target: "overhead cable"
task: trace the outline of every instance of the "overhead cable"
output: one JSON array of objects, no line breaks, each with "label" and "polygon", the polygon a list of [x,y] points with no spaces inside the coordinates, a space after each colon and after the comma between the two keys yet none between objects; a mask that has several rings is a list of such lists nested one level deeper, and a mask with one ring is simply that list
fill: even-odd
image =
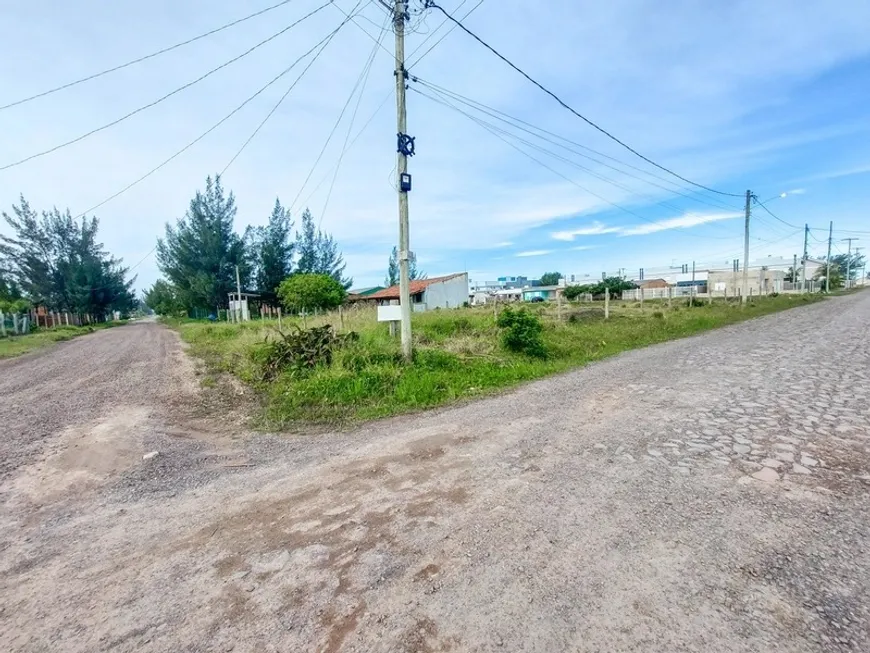
[{"label": "overhead cable", "polygon": [[[462,114],[525,156],[568,182],[609,205],[621,211],[651,224],[664,227],[663,223],[651,219],[616,203],[580,184],[527,152],[503,136],[499,134],[499,129],[465,112],[442,98],[437,98],[412,87],[412,91],[435,102],[448,107]],[[703,236],[686,231],[686,235],[694,237],[724,240],[729,237]],[[515,136],[518,140],[523,141]]]},{"label": "overhead cable", "polygon": [[172,51],[264,14],[292,2],[294,0],[283,0],[278,3],[204,33],[149,54],[110,68],[73,81],[19,100],[0,106],[0,110],[4,110],[60,91],[120,70]]},{"label": "overhead cable", "polygon": [[250,54],[264,45],[285,33],[300,23],[309,18],[330,4],[333,0],[328,1],[288,26],[269,37],[261,41],[241,54],[208,71],[199,77],[177,88],[154,101],[140,107],[112,121],[85,133],[75,138],[1,167],[0,171],[14,167],[81,141],[90,136],[116,125],[141,112],[151,108],[182,91],[202,81],[213,74]]},{"label": "overhead cable", "polygon": [[248,104],[283,77],[319,47],[328,43],[349,21],[346,19],[335,29],[296,60],[287,68],[274,77],[268,82],[229,113],[208,129],[154,168],[109,197],[82,213],[78,217],[88,214],[124,193],[159,170],[189,149],[223,124]]},{"label": "overhead cable", "polygon": [[428,7],[437,9],[469,35],[530,82],[555,100],[563,107],[601,133],[648,163],[660,169],[689,184],[716,194],[733,197],[742,197],[742,194],[726,192],[712,188],[691,180],[658,163],[639,152],[590,119],[580,113],[569,105],[557,95],[520,68],[470,30],[460,21],[456,19],[432,0],[426,0]]}]

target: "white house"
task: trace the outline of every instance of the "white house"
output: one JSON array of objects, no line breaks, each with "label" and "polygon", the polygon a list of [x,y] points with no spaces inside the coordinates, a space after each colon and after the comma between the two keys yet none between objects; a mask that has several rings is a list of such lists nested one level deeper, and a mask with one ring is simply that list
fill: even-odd
[{"label": "white house", "polygon": [[[468,273],[458,273],[450,275],[420,280],[410,281],[410,296],[413,310],[418,312],[438,308],[455,308],[462,307],[469,299]],[[375,300],[379,306],[387,306],[400,299],[399,285],[395,285],[367,296],[367,300]]]}]

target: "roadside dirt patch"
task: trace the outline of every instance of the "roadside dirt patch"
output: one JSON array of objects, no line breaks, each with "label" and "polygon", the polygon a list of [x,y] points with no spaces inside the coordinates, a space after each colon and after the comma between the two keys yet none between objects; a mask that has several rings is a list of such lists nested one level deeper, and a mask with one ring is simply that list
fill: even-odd
[{"label": "roadside dirt patch", "polygon": [[61,497],[67,498],[93,490],[113,480],[131,466],[141,461],[143,453],[142,440],[142,430],[147,421],[148,412],[146,408],[130,406],[118,406],[113,414],[95,423],[69,427],[48,443],[43,458],[34,464],[23,469],[22,473],[10,483],[9,491],[25,497],[31,502],[38,504],[49,503]]}]

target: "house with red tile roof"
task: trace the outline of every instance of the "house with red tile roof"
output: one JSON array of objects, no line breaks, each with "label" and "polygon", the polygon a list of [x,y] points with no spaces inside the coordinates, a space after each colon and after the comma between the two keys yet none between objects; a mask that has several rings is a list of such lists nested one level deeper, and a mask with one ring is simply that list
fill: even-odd
[{"label": "house with red tile roof", "polygon": [[[416,311],[432,310],[436,308],[456,308],[460,307],[469,300],[468,280],[468,273],[458,273],[450,275],[419,280],[410,281],[410,293],[412,308]],[[399,286],[395,285],[367,296],[366,299],[376,301],[378,305],[389,305],[393,303],[398,303],[400,296]]]}]

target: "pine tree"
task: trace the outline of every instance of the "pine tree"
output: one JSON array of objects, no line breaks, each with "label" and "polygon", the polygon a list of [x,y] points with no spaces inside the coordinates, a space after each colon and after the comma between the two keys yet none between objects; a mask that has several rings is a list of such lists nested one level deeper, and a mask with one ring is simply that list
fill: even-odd
[{"label": "pine tree", "polygon": [[[385,278],[385,285],[389,287],[398,284],[400,279],[400,274],[398,260],[398,251],[394,245],[389,259],[387,275]],[[416,258],[412,258],[409,262],[409,280],[412,281],[421,279],[425,279],[427,275],[422,271],[418,269]]]},{"label": "pine tree", "polygon": [[399,271],[397,247],[394,246],[389,258],[387,274],[384,281],[385,287],[390,287],[399,284]]},{"label": "pine tree", "polygon": [[297,232],[296,248],[298,257],[296,264],[296,272],[304,274],[327,274],[337,281],[346,289],[352,285],[352,278],[343,277],[346,265],[336,243],[331,235],[315,228],[310,211],[306,209],[303,213],[301,219],[301,231]]},{"label": "pine tree", "polygon": [[245,256],[244,243],[232,229],[236,213],[235,198],[231,192],[226,196],[219,177],[207,177],[205,193],[197,191],[184,217],[178,220],[175,226],[167,224],[165,238],[158,240],[157,259],[160,270],[176,290],[178,299],[186,309],[201,308],[209,310],[227,305],[229,293],[236,290],[235,269],[238,265],[243,286],[248,281],[250,265]]},{"label": "pine tree", "polygon": [[97,219],[84,217],[80,222],[73,218],[68,209],[63,214],[56,208],[39,216],[21,196],[20,204],[13,207],[13,216],[4,212],[3,216],[13,231],[12,236],[0,236],[0,255],[6,262],[7,273],[21,291],[32,303],[45,306],[52,310],[91,314],[101,318],[115,310],[130,311],[137,301],[131,287],[135,279],[127,280],[128,269],[123,267],[120,260],[109,255],[98,240],[99,223]]},{"label": "pine tree", "polygon": [[277,198],[267,226],[263,227],[248,227],[245,239],[253,274],[253,279],[257,289],[264,294],[274,294],[282,281],[292,273],[292,260],[296,244],[291,239],[293,227],[293,222],[288,211],[280,203]]}]

